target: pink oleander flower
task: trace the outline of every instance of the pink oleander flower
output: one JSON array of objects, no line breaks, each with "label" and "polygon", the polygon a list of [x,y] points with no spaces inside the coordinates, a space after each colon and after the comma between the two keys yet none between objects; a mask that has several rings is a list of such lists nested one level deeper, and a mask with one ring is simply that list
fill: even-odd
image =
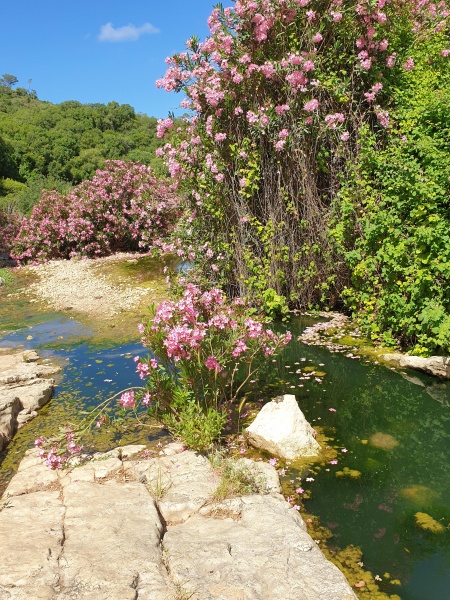
[{"label": "pink oleander flower", "polygon": [[136,405],[135,404],[134,392],[132,390],[128,392],[124,392],[121,396],[119,400],[120,404],[125,408],[132,408]]},{"label": "pink oleander flower", "polygon": [[140,378],[143,379],[148,376],[149,370],[149,366],[148,364],[139,362],[136,369],[139,374]]},{"label": "pink oleander flower", "polygon": [[414,60],[410,57],[403,63],[403,68],[406,70],[413,70],[415,66],[414,64]]},{"label": "pink oleander flower", "polygon": [[319,103],[317,99],[313,99],[305,103],[304,108],[305,111],[310,112],[317,110]]},{"label": "pink oleander flower", "polygon": [[148,392],[143,396],[142,400],[142,404],[143,402],[144,406],[148,407],[151,402],[151,397],[149,393]]},{"label": "pink oleander flower", "polygon": [[323,35],[322,37],[321,33],[318,32],[314,35],[313,40],[315,44],[316,44],[320,43],[323,39]]}]

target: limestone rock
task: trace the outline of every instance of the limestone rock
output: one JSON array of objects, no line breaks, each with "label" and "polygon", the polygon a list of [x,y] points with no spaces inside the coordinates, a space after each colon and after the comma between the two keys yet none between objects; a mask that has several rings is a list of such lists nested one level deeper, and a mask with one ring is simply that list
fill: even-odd
[{"label": "limestone rock", "polygon": [[427,358],[406,355],[398,353],[382,354],[379,358],[389,363],[402,368],[410,368],[422,371],[429,374],[443,378],[450,379],[450,357],[434,356]]},{"label": "limestone rock", "polygon": [[0,598],[11,600],[37,599],[42,600],[54,600],[54,587],[59,582],[58,561],[64,539],[63,526],[64,507],[57,491],[42,491],[11,498],[0,513],[0,545],[2,549],[2,557],[0,563]]},{"label": "limestone rock", "polygon": [[18,471],[9,484],[4,493],[4,498],[9,498],[26,494],[40,490],[58,482],[58,472],[47,468],[43,463],[42,459],[39,458],[37,449],[33,449],[28,451],[19,466]]},{"label": "limestone rock", "polygon": [[[261,463],[255,463],[255,469],[265,476],[272,494],[235,497],[217,504],[211,500],[218,481],[209,462],[191,451],[144,460],[135,458],[143,446],[131,446],[96,456],[85,464],[58,473],[45,467],[34,449],[28,452],[11,482],[0,508],[0,598],[7,600],[170,600],[183,597],[201,600],[357,600],[340,571],[326,559],[309,535],[300,515],[275,490],[276,470],[269,465],[261,470]],[[162,498],[151,497],[151,487],[166,476],[172,485]],[[176,524],[164,521],[164,515],[169,516]],[[244,463],[252,468],[250,460],[244,458]],[[178,495],[183,507],[176,505]]]},{"label": "limestone rock", "polygon": [[356,600],[355,596],[342,573],[328,561],[306,531],[304,523],[298,513],[287,504],[281,496],[249,496],[241,498],[242,510],[239,519],[223,517],[213,518],[195,514],[183,524],[168,529],[163,541],[173,579],[197,600],[279,600]]},{"label": "limestone rock", "polygon": [[264,405],[252,424],[246,430],[249,443],[256,447],[264,450],[281,458],[294,459],[304,456],[315,456],[319,454],[320,446],[314,438],[313,429],[305,418],[298,405],[294,395],[283,395]]},{"label": "limestone rock", "polygon": [[17,417],[20,411],[21,407],[19,398],[12,394],[0,395],[0,451],[4,448],[13,436],[17,429]]},{"label": "limestone rock", "polygon": [[166,600],[170,595],[170,585],[162,561],[160,543],[163,530],[156,507],[144,485],[135,482],[123,483],[112,481],[102,484],[81,481],[64,487],[64,503],[66,510],[64,530],[65,534],[64,546],[60,559],[61,588],[54,600],[133,600],[138,597],[143,599]]},{"label": "limestone rock", "polygon": [[159,509],[165,521],[171,524],[179,523],[184,521],[201,508],[214,492],[218,484],[218,477],[213,474],[209,461],[205,458],[191,451],[186,451],[181,453],[134,463],[130,463],[130,467],[125,466],[126,472],[135,478],[146,483],[150,492],[158,501]]},{"label": "limestone rock", "polygon": [[[8,443],[19,428],[37,415],[37,410],[49,401],[52,396],[55,380],[46,378],[59,371],[59,367],[49,364],[42,364],[38,362],[39,357],[35,351],[16,351],[9,349],[0,349],[0,450]],[[12,397],[17,398],[11,406]]]}]

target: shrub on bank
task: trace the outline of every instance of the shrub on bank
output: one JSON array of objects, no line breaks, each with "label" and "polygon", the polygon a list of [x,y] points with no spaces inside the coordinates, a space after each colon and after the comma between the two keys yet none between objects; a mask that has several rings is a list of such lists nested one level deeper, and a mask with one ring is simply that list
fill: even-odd
[{"label": "shrub on bank", "polygon": [[179,203],[175,185],[155,176],[151,168],[144,165],[119,161],[108,161],[104,170],[98,170],[93,178],[80,184],[67,194],[44,190],[40,199],[29,218],[25,218],[13,245],[12,254],[20,261],[40,262],[55,258],[71,258],[75,256],[100,257],[121,250],[149,250],[170,232],[179,215]]}]

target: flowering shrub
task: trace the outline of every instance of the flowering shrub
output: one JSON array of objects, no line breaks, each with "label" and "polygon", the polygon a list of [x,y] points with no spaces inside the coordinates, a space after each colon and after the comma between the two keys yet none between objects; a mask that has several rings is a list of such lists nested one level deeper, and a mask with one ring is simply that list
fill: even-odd
[{"label": "flowering shrub", "polygon": [[[243,392],[250,380],[255,384],[259,366],[264,359],[275,354],[291,340],[291,333],[276,334],[250,313],[244,301],[238,298],[229,302],[217,287],[204,292],[189,282],[178,301],[166,301],[152,308],[152,316],[147,325],[139,325],[143,343],[152,353],[145,358],[135,357],[136,369],[146,387],[125,390],[118,400],[123,410],[132,410],[136,415],[143,409],[164,423],[173,434],[182,438],[187,445],[198,450],[205,450],[220,436],[228,418],[228,404]],[[69,426],[63,429],[60,435],[50,439],[40,438],[35,441],[41,456],[51,468],[63,468],[74,454],[82,450],[81,439],[84,433],[93,426],[100,427],[107,422],[106,407],[120,395],[116,394],[91,412],[78,427]]]},{"label": "flowering shrub", "polygon": [[[393,126],[391,111],[397,78],[403,73],[414,73],[415,63],[412,52],[417,42],[445,31],[449,17],[448,3],[425,0],[329,0],[237,0],[232,8],[215,8],[209,19],[210,36],[201,42],[193,37],[187,41],[187,50],[167,59],[167,74],[157,82],[157,87],[186,94],[180,105],[194,111],[185,128],[176,128],[172,118],[159,122],[158,136],[170,130],[171,142],[158,150],[169,170],[188,196],[193,220],[186,229],[193,247],[185,249],[202,265],[209,280],[230,286],[235,294],[259,296],[268,289],[302,306],[319,301],[333,303],[347,281],[346,264],[327,232],[329,208],[350,165],[358,159],[360,127],[367,125],[381,143],[390,136]],[[203,250],[207,243],[214,255],[207,261]],[[222,268],[216,269],[220,255]]]},{"label": "flowering shrub", "polygon": [[9,253],[13,244],[15,238],[20,228],[21,221],[21,217],[19,213],[15,211],[4,210],[0,209],[0,253]]},{"label": "flowering shrub", "polygon": [[18,260],[39,262],[55,258],[70,258],[77,255],[96,257],[105,255],[118,250],[148,249],[160,243],[171,230],[179,215],[179,206],[176,185],[155,177],[150,167],[121,161],[108,161],[104,170],[98,170],[93,178],[80,184],[67,194],[43,191],[41,198],[28,219],[24,219],[22,226],[14,242],[13,253]]},{"label": "flowering shrub", "polygon": [[226,420],[225,406],[227,402],[236,398],[250,380],[255,381],[260,361],[274,354],[291,340],[291,333],[277,334],[249,314],[248,308],[240,297],[228,302],[222,291],[216,288],[203,292],[196,286],[188,283],[181,298],[177,301],[165,301],[153,310],[152,317],[145,328],[142,324],[143,342],[151,351],[151,357],[138,361],[137,368],[141,378],[147,381],[146,392],[143,400],[171,431],[183,437],[185,441],[199,449],[208,446],[220,435]]}]

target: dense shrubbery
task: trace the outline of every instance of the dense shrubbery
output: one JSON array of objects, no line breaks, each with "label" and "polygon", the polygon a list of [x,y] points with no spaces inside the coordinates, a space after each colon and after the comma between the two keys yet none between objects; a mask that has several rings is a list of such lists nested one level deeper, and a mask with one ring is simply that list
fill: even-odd
[{"label": "dense shrubbery", "polygon": [[[187,43],[187,51],[168,58],[169,70],[157,84],[169,91],[183,91],[187,97],[181,105],[194,110],[196,114],[183,131],[161,150],[171,175],[181,181],[196,217],[191,226],[201,247],[208,242],[225,265],[215,277],[234,292],[262,299],[262,292],[284,298],[302,307],[318,302],[333,304],[343,287],[347,273],[345,263],[328,235],[328,210],[350,163],[357,157],[359,132],[365,123],[380,139],[388,137],[393,80],[413,65],[410,49],[424,35],[430,35],[446,16],[443,5],[435,6],[426,1],[363,0],[322,2],[317,0],[241,0],[231,9],[215,8],[209,20],[211,36],[201,43],[193,37]],[[158,135],[175,128],[171,118],[159,122]]]},{"label": "dense shrubbery", "polygon": [[20,228],[22,218],[20,214],[15,211],[11,211],[0,207],[0,253],[6,253],[8,255]]},{"label": "dense shrubbery", "polygon": [[172,228],[179,215],[179,204],[174,185],[166,180],[154,176],[151,167],[119,161],[108,161],[105,170],[97,172],[93,178],[77,186],[67,194],[43,191],[41,199],[29,218],[25,218],[13,245],[12,254],[20,261],[42,261],[54,258],[70,258],[74,256],[103,256],[115,251],[147,249],[159,244]]},{"label": "dense shrubbery", "polygon": [[[249,295],[273,312],[285,309],[284,298],[293,305],[334,304],[345,293],[349,306],[363,313],[373,332],[387,328],[386,338],[445,347],[448,309],[446,230],[449,219],[442,200],[448,192],[448,181],[444,176],[448,162],[448,148],[435,132],[448,126],[424,98],[428,66],[435,77],[428,102],[438,102],[436,73],[441,75],[440,90],[448,89],[448,28],[449,12],[447,2],[435,4],[426,0],[364,0],[320,2],[315,0],[240,0],[230,9],[215,8],[209,20],[211,36],[201,43],[195,37],[187,41],[187,51],[168,59],[169,70],[157,84],[169,91],[183,91],[187,98],[181,104],[196,114],[183,130],[168,119],[159,122],[158,136],[169,130],[173,139],[160,150],[170,172],[184,190],[194,217],[187,230],[190,247],[186,246],[209,280],[216,280],[229,292]],[[434,181],[433,200],[420,208]],[[339,201],[331,206],[344,182]],[[431,218],[424,229],[424,214]],[[402,243],[397,244],[394,237],[401,234]],[[416,94],[420,101],[409,107]],[[430,133],[432,121],[437,131]]]},{"label": "dense shrubbery", "polygon": [[351,284],[344,293],[347,305],[359,318],[362,325],[372,339],[388,342],[397,339],[406,347],[415,346],[414,353],[439,349],[450,352],[450,178],[450,72],[446,49],[447,38],[435,34],[433,40],[423,41],[413,51],[414,69],[399,74],[393,89],[395,104],[392,111],[393,122],[388,138],[382,143],[366,130],[360,141],[360,160],[352,169],[351,175],[340,191],[336,204],[338,211],[334,232],[341,243],[352,275]]},{"label": "dense shrubbery", "polygon": [[[155,150],[161,144],[156,135],[157,119],[141,114],[136,114],[131,106],[111,102],[107,105],[96,104],[86,105],[73,101],[69,101],[56,105],[38,100],[35,93],[22,88],[14,89],[0,85],[0,209],[4,203],[27,216],[38,200],[43,189],[65,192],[74,185],[92,177],[96,170],[103,168],[106,160],[125,160],[150,165],[159,175],[165,172],[161,159],[155,156]],[[11,181],[16,182],[16,188],[11,185]]]}]

